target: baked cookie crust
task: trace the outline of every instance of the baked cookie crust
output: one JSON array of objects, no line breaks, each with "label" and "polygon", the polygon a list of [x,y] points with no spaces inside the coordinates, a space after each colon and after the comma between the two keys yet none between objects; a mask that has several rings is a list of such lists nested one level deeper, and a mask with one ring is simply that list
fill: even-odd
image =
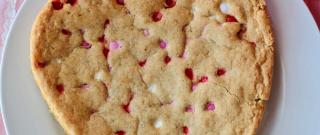
[{"label": "baked cookie crust", "polygon": [[30,56],[33,74],[37,84],[52,113],[68,135],[177,135],[181,134],[200,135],[252,135],[256,133],[263,114],[265,103],[269,98],[271,86],[274,55],[274,39],[264,0],[54,0],[50,0],[39,14],[32,29],[30,44]]}]

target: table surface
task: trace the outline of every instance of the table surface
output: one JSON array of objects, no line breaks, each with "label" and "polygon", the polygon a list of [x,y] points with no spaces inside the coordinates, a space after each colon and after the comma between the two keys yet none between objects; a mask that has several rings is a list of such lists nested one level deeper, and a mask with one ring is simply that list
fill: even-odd
[{"label": "table surface", "polygon": [[[0,0],[0,56],[2,56],[2,51],[4,47],[4,42],[10,27],[10,26],[14,20],[17,12],[21,6],[24,0]],[[320,0],[304,0],[306,4],[309,8],[315,19],[320,29]],[[0,135],[5,135],[5,132],[4,127],[2,122],[2,118],[0,116]]]}]

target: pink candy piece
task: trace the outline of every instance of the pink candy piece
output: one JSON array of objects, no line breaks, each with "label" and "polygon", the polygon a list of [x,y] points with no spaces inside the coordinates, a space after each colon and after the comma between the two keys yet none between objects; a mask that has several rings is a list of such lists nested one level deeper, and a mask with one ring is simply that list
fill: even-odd
[{"label": "pink candy piece", "polygon": [[173,106],[177,105],[176,104],[176,101],[174,100],[169,103],[169,104]]},{"label": "pink candy piece", "polygon": [[81,89],[88,90],[90,87],[90,85],[86,83],[82,84],[80,86]]},{"label": "pink candy piece", "polygon": [[179,58],[184,59],[188,58],[187,57],[187,53],[185,52],[182,53],[184,54],[179,55]]},{"label": "pink candy piece", "polygon": [[89,49],[93,46],[92,45],[85,41],[83,41],[81,45],[82,48]]},{"label": "pink candy piece", "polygon": [[198,84],[196,83],[194,84],[192,84],[192,91],[195,91],[198,86]]},{"label": "pink candy piece", "polygon": [[142,32],[144,32],[144,36],[146,36],[146,37],[150,35],[150,33],[148,29],[146,29]]},{"label": "pink candy piece", "polygon": [[194,110],[192,106],[190,105],[185,108],[185,112],[193,112]]},{"label": "pink candy piece", "polygon": [[168,42],[164,40],[160,40],[160,48],[165,49],[166,48],[168,43],[166,43]]},{"label": "pink candy piece", "polygon": [[209,111],[214,111],[215,109],[215,104],[211,102],[208,102],[206,106],[206,110]]},{"label": "pink candy piece", "polygon": [[110,20],[108,19],[106,19],[104,23],[104,29],[106,29],[110,23]]},{"label": "pink candy piece", "polygon": [[113,51],[117,50],[117,49],[121,48],[121,42],[119,41],[112,41],[114,42],[110,42],[109,47],[110,50]]}]

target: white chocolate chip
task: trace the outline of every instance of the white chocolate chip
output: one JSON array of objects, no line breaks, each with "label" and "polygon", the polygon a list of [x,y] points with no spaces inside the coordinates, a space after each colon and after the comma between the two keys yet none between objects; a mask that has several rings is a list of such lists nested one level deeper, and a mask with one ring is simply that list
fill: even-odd
[{"label": "white chocolate chip", "polygon": [[[69,133],[71,135],[76,135],[75,131],[74,130],[70,130]],[[71,132],[70,133],[70,131],[71,131]]]},{"label": "white chocolate chip", "polygon": [[197,6],[193,5],[192,8],[192,10],[193,14],[197,12],[199,12],[199,8]]},{"label": "white chocolate chip", "polygon": [[96,73],[94,78],[99,81],[102,81],[104,77],[104,72],[105,71],[101,70],[100,71]]},{"label": "white chocolate chip", "polygon": [[177,100],[176,102],[175,100],[171,102],[172,107],[173,106],[177,106]]},{"label": "white chocolate chip", "polygon": [[148,89],[150,92],[155,93],[156,93],[157,89],[157,86],[155,84],[151,84]]},{"label": "white chocolate chip", "polygon": [[157,128],[161,128],[163,125],[163,123],[162,119],[157,119],[154,123],[154,127]]},{"label": "white chocolate chip", "polygon": [[221,13],[222,12],[226,14],[228,13],[229,9],[229,7],[227,3],[221,3],[220,6]]},{"label": "white chocolate chip", "polygon": [[61,65],[62,61],[61,59],[57,59],[56,61],[59,65],[60,63]]}]

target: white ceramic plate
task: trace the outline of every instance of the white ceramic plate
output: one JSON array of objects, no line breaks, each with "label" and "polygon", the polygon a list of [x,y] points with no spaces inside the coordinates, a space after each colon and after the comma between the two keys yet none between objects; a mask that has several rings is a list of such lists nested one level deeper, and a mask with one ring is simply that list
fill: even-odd
[{"label": "white ceramic plate", "polygon": [[[273,21],[276,38],[276,60],[274,82],[272,92],[263,123],[258,134],[265,135],[320,135],[320,42],[320,34],[309,12],[301,0],[267,0],[270,13]],[[63,131],[51,115],[46,104],[42,98],[39,91],[34,82],[29,63],[29,35],[33,21],[46,0],[27,0],[20,12],[12,28],[8,38],[2,64],[1,85],[2,108],[5,125],[8,135],[62,135]]]}]

